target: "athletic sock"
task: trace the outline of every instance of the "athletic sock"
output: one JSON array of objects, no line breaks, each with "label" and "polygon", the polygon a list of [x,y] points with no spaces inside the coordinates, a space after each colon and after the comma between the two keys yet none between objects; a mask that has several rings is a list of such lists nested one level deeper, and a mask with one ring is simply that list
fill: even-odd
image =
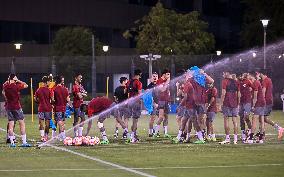
[{"label": "athletic sock", "polygon": [[104,131],[102,131],[101,134],[101,135],[103,139],[105,135],[106,137],[106,132]]},{"label": "athletic sock", "polygon": [[249,139],[252,140],[253,140],[254,134],[255,133],[250,133],[249,135]]},{"label": "athletic sock", "polygon": [[187,133],[186,139],[190,139],[190,133]]},{"label": "athletic sock", "polygon": [[230,135],[226,135],[226,141],[230,141]]},{"label": "athletic sock", "polygon": [[43,137],[44,137],[44,130],[40,130],[40,136]]},{"label": "athletic sock", "polygon": [[21,134],[22,139],[22,143],[25,144],[27,143],[26,138],[26,134],[22,135]]},{"label": "athletic sock", "polygon": [[234,134],[234,141],[235,143],[238,139],[238,135],[236,134]]},{"label": "athletic sock", "polygon": [[214,133],[213,135],[212,133],[211,138],[214,138],[215,140],[216,137]]},{"label": "athletic sock", "polygon": [[78,135],[78,130],[76,129],[74,129],[74,136],[77,137]]},{"label": "athletic sock", "polygon": [[66,138],[65,129],[62,133],[61,131],[61,138],[64,140]]},{"label": "athletic sock", "polygon": [[80,138],[83,134],[83,127],[79,127],[78,130],[78,135]]},{"label": "athletic sock", "polygon": [[153,129],[149,129],[149,134],[152,134],[153,133]]},{"label": "athletic sock", "polygon": [[56,130],[53,130],[52,128],[52,137],[53,139],[56,135]]},{"label": "athletic sock", "polygon": [[160,125],[155,125],[155,132],[157,135],[158,131],[159,133]]},{"label": "athletic sock", "polygon": [[203,137],[202,131],[198,131],[197,134],[198,139],[202,141],[204,140]]},{"label": "athletic sock", "polygon": [[13,136],[9,136],[10,142],[12,144],[14,144],[14,137]]},{"label": "athletic sock", "polygon": [[183,132],[180,130],[179,131],[179,132],[177,136],[177,139],[180,139]]},{"label": "athletic sock", "polygon": [[164,134],[168,134],[168,126],[164,126]]},{"label": "athletic sock", "polygon": [[128,128],[126,128],[125,127],[124,132],[128,133]]}]

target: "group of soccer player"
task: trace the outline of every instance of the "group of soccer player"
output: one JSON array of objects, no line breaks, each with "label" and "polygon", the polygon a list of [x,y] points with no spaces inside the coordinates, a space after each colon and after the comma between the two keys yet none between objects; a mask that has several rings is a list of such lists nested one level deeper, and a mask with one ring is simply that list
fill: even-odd
[{"label": "group of soccer player", "polygon": [[[174,143],[191,142],[192,128],[195,130],[197,139],[194,144],[202,144],[206,141],[216,141],[216,137],[214,133],[213,122],[218,111],[222,111],[224,118],[224,126],[226,137],[220,144],[231,144],[230,135],[229,118],[232,118],[234,129],[234,138],[233,143],[237,145],[238,139],[238,128],[237,117],[240,116],[241,136],[243,143],[263,143],[265,136],[265,123],[271,125],[278,130],[278,140],[282,139],[284,129],[269,119],[273,104],[273,88],[271,79],[264,73],[244,73],[239,78],[234,74],[224,71],[223,76],[221,98],[219,108],[217,104],[218,93],[213,78],[200,69],[198,74],[203,76],[204,84],[195,79],[194,72],[190,71],[182,71],[180,76],[176,79],[171,81],[171,74],[168,69],[164,69],[160,76],[155,72],[151,74],[150,83],[147,87],[146,92],[152,92],[152,111],[150,112],[149,127],[149,137],[159,137],[161,124],[163,123],[164,137],[171,138],[168,132],[168,123],[169,105],[172,100],[171,91],[174,84],[179,103],[177,110],[176,120],[178,125],[178,135],[172,139]],[[120,85],[115,90],[113,99],[105,97],[98,97],[94,98],[87,104],[83,101],[87,94],[82,85],[82,74],[77,74],[74,78],[74,83],[72,88],[74,115],[74,120],[73,124],[75,137],[80,137],[88,135],[92,126],[92,121],[88,121],[87,133],[83,134],[83,129],[87,114],[89,118],[98,115],[97,125],[100,131],[102,138],[101,144],[108,144],[109,142],[104,125],[105,119],[112,115],[116,120],[114,137],[118,139],[118,127],[121,126],[123,130],[122,138],[126,139],[129,142],[135,143],[139,141],[137,133],[138,120],[141,116],[142,100],[142,84],[140,80],[142,73],[141,69],[136,69],[132,78],[121,77],[119,81]],[[46,142],[49,138],[50,123],[54,115],[55,126],[59,129],[58,139],[64,140],[66,136],[65,131],[65,115],[66,105],[71,106],[70,96],[68,90],[64,85],[64,76],[58,76],[54,78],[45,75],[42,79],[42,86],[38,88],[34,95],[34,99],[38,105],[38,113],[40,137],[42,142]],[[10,142],[10,147],[15,147],[15,139],[14,130],[15,122],[19,121],[23,146],[30,147],[26,140],[24,116],[20,103],[20,90],[28,87],[28,85],[17,78],[15,74],[10,74],[7,81],[3,85],[3,89],[2,93],[5,99],[5,107],[8,115],[7,136],[7,142]],[[131,133],[128,128],[129,119],[132,119]],[[56,137],[56,130],[54,129],[51,137]],[[259,131],[257,134],[257,122],[259,122]],[[51,86],[53,80],[55,81],[55,85]]]}]

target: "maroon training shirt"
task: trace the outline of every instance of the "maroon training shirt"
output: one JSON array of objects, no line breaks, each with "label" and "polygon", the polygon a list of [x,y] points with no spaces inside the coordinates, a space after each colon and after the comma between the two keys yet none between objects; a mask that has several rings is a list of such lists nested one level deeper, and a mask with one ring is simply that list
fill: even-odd
[{"label": "maroon training shirt", "polygon": [[39,87],[35,93],[35,97],[38,99],[39,103],[38,111],[41,112],[51,112],[52,110],[51,99],[53,95],[53,92],[47,87],[40,87],[40,89]]},{"label": "maroon training shirt", "polygon": [[57,85],[54,89],[54,98],[55,102],[54,104],[55,108],[55,112],[65,112],[66,108],[67,100],[67,98],[69,94],[67,88],[63,87],[65,86]]},{"label": "maroon training shirt", "polygon": [[224,79],[222,82],[222,89],[225,89],[226,91],[225,97],[224,99],[223,106],[225,106],[231,108],[237,108],[238,106],[238,94],[237,94],[240,89],[239,88],[239,83],[236,81],[232,79]]},{"label": "maroon training shirt", "polygon": [[265,99],[263,94],[262,87],[260,81],[256,80],[255,81],[253,85],[254,91],[258,91],[257,96],[257,100],[255,106],[256,107],[264,107],[265,105]]},{"label": "maroon training shirt", "polygon": [[273,87],[272,80],[268,77],[266,77],[262,82],[262,87],[265,88],[266,88],[265,98],[266,104],[267,105],[272,105],[273,103]]},{"label": "maroon training shirt", "polygon": [[11,110],[16,110],[21,109],[20,98],[20,90],[24,89],[24,85],[23,84],[15,83],[7,83],[2,86],[4,87],[3,89],[5,93],[6,101],[6,109]]},{"label": "maroon training shirt", "polygon": [[208,108],[207,112],[215,112],[216,114],[217,110],[217,106],[216,102],[217,104],[217,99],[218,93],[216,87],[212,87],[214,88],[210,88],[206,90],[207,103],[210,103],[210,100],[214,97],[215,99],[214,100]]},{"label": "maroon training shirt", "polygon": [[251,90],[253,89],[253,84],[247,79],[243,79],[245,80],[242,80],[238,83],[240,83],[240,91],[241,95],[240,99],[240,103],[246,104],[247,103],[251,103],[252,99],[252,94]]}]

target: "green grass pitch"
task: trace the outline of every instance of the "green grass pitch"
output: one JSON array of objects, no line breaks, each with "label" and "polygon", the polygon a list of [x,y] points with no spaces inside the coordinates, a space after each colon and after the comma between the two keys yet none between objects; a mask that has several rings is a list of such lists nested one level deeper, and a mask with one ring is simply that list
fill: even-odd
[{"label": "green grass pitch", "polygon": [[[267,135],[265,144],[244,145],[240,141],[238,145],[221,145],[211,142],[203,145],[185,144],[171,144],[170,140],[164,138],[152,139],[147,137],[148,131],[148,116],[143,116],[139,122],[139,129],[138,133],[142,142],[135,144],[125,144],[112,138],[114,130],[114,119],[110,118],[105,123],[107,133],[111,141],[110,145],[101,145],[90,147],[66,147],[60,144],[53,144],[55,145],[82,154],[133,169],[155,176],[165,176],[172,177],[181,176],[200,177],[204,176],[213,177],[270,177],[277,177],[284,176],[284,141],[277,142],[277,132],[270,126],[266,124],[266,133],[275,135]],[[73,154],[49,147],[38,149],[36,147],[28,148],[9,148],[5,141],[5,132],[0,131],[0,176],[19,176],[23,177],[28,176],[58,176],[62,177],[77,176],[139,176],[139,175],[107,165]],[[37,119],[32,123],[30,115],[26,115],[26,122],[27,138],[31,140],[39,140],[39,135]],[[169,131],[171,135],[176,136],[177,130],[175,115],[171,115],[169,119]],[[272,115],[272,119],[284,127],[284,113],[275,110]],[[223,120],[219,114],[214,123],[217,134],[223,134]],[[0,118],[0,127],[6,129],[7,118]],[[99,135],[98,129],[93,125],[91,136]],[[73,119],[66,119],[67,129],[71,127]],[[19,128],[17,123],[16,128],[16,133],[19,133]],[[69,136],[74,135],[70,131]],[[120,129],[120,136],[123,131]],[[35,145],[34,141],[29,142]],[[219,140],[224,138],[219,136]]]}]

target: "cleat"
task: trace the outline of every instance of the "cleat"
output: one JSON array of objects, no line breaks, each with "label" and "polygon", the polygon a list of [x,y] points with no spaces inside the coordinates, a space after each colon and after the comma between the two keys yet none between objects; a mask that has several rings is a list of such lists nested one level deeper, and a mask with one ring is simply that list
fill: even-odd
[{"label": "cleat", "polygon": [[191,143],[190,138],[188,138],[184,140],[183,143]]},{"label": "cleat", "polygon": [[109,144],[109,140],[104,140],[99,143],[101,144]]},{"label": "cleat", "polygon": [[139,139],[137,138],[133,138],[131,141],[131,143],[138,143],[139,141]]},{"label": "cleat", "polygon": [[113,135],[116,140],[118,137],[118,133],[116,133]]},{"label": "cleat", "polygon": [[246,144],[253,144],[255,142],[253,140],[249,139],[244,142]]},{"label": "cleat", "polygon": [[131,140],[132,139],[128,138],[125,140],[125,144],[126,142],[127,144],[131,142]]},{"label": "cleat", "polygon": [[155,135],[151,134],[148,134],[148,137],[153,137]]},{"label": "cleat", "polygon": [[15,148],[17,146],[14,144],[10,144],[10,148]]},{"label": "cleat", "polygon": [[41,142],[46,142],[47,141],[45,137],[41,137]]},{"label": "cleat", "polygon": [[9,138],[6,140],[6,144],[10,144],[11,142]]},{"label": "cleat", "polygon": [[168,134],[164,134],[164,137],[166,138],[170,138],[172,137]]},{"label": "cleat", "polygon": [[122,136],[122,139],[127,139],[128,137],[128,132],[124,132]]},{"label": "cleat", "polygon": [[216,142],[217,140],[215,137],[211,139],[211,141]]},{"label": "cleat", "polygon": [[195,144],[205,144],[205,141],[203,140],[198,140],[193,143]]},{"label": "cleat", "polygon": [[31,145],[27,143],[23,144],[19,147],[31,147]]},{"label": "cleat", "polygon": [[158,134],[157,132],[156,135],[155,133],[153,137],[155,138],[159,138],[160,136],[159,132]]},{"label": "cleat", "polygon": [[278,133],[278,140],[281,141],[283,137],[284,129],[284,128],[279,128]]},{"label": "cleat", "polygon": [[230,144],[230,140],[225,140],[221,142],[218,143],[222,145],[226,144]]},{"label": "cleat", "polygon": [[259,140],[258,142],[259,144],[263,144],[265,142],[263,140]]},{"label": "cleat", "polygon": [[172,139],[172,143],[174,144],[178,144],[180,141],[181,140],[176,137]]},{"label": "cleat", "polygon": [[234,145],[238,144],[237,141],[234,141],[233,143]]},{"label": "cleat", "polygon": [[205,141],[209,141],[208,142],[212,141],[212,138],[208,136],[206,136]]}]

